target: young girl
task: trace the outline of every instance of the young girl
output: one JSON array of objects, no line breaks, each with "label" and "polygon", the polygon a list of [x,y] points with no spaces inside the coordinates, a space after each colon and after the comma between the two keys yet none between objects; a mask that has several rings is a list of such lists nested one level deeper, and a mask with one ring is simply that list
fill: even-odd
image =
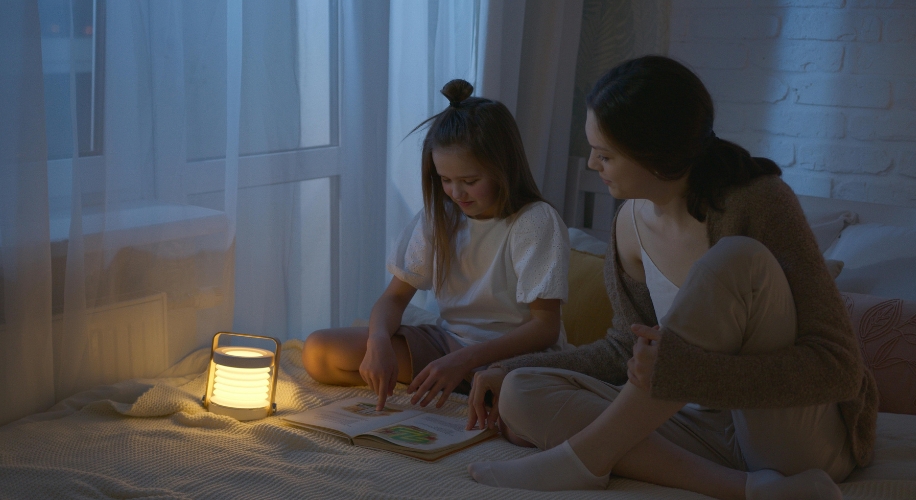
[{"label": "young girl", "polygon": [[[567,229],[555,210],[542,199],[530,171],[514,117],[503,104],[485,98],[470,98],[473,87],[464,80],[452,80],[441,90],[451,103],[446,109],[420,125],[431,122],[422,146],[422,175],[424,209],[408,225],[387,262],[392,281],[372,309],[368,328],[357,327],[315,331],[307,338],[303,352],[303,364],[310,375],[319,382],[340,385],[368,385],[378,396],[379,410],[398,382],[410,383],[411,403],[425,406],[440,393],[437,407],[478,368],[504,358],[566,345],[560,319],[560,304],[567,299],[569,248]],[[400,324],[404,310],[418,289],[434,290],[441,316],[435,325],[408,326]]]},{"label": "young girl", "polygon": [[665,57],[650,56],[624,63],[600,78],[588,98],[586,131],[592,150],[588,166],[599,173],[614,197],[627,200],[618,212],[606,255],[605,280],[616,316],[606,338],[573,351],[529,355],[505,361],[475,376],[475,392],[503,389],[499,409],[509,436],[520,444],[530,443],[548,451],[514,461],[473,463],[468,469],[476,481],[495,486],[550,490],[605,488],[609,473],[720,498],[806,499],[843,497],[836,485],[856,466],[870,463],[875,436],[877,398],[874,381],[863,365],[845,308],[792,190],[779,179],[780,169],[770,160],[751,157],[743,148],[714,136],[712,100],[699,78],[682,65]]}]

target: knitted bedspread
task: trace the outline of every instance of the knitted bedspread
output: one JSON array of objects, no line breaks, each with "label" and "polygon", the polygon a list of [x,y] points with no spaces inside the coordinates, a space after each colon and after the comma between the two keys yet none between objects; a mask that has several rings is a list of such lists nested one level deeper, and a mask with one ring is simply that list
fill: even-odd
[{"label": "knitted bedspread", "polygon": [[[206,381],[207,349],[195,352],[160,378],[133,380],[80,393],[46,411],[0,427],[0,498],[249,498],[398,498],[434,499],[441,498],[562,499],[566,498],[641,499],[699,499],[705,496],[614,477],[607,491],[593,492],[579,491],[543,493],[510,489],[496,489],[477,484],[467,473],[467,464],[476,461],[513,459],[535,452],[496,438],[430,463],[399,455],[353,446],[340,439],[286,425],[280,417],[353,396],[372,396],[367,389],[319,385],[306,374],[301,363],[302,341],[289,341],[283,345],[277,392],[277,415],[247,424],[205,411],[200,404]],[[879,447],[873,467],[856,471],[841,487],[847,499],[883,498],[888,499],[916,498],[916,416],[882,414],[879,420]],[[444,411],[455,416],[466,416],[466,399],[453,394]],[[391,401],[407,405],[409,398],[400,384]]]}]

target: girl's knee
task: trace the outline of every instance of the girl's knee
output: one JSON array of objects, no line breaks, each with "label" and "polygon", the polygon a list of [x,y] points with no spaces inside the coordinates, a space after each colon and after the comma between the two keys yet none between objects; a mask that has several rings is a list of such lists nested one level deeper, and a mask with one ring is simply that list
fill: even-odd
[{"label": "girl's knee", "polygon": [[306,337],[303,347],[302,354],[302,360],[303,366],[308,374],[315,380],[319,382],[324,382],[328,377],[327,352],[330,347],[329,342],[330,330],[316,330]]}]

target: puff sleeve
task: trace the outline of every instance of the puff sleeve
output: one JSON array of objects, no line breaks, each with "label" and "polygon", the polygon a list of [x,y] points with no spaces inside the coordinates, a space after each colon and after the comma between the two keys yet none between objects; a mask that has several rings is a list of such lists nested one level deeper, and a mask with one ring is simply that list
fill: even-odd
[{"label": "puff sleeve", "polygon": [[388,256],[386,267],[389,273],[419,290],[431,290],[433,279],[433,264],[430,232],[427,228],[424,211],[422,209],[405,228],[402,232],[396,244]]},{"label": "puff sleeve", "polygon": [[513,268],[518,278],[516,290],[516,300],[520,303],[530,303],[539,298],[548,299],[560,299],[565,303],[568,298],[568,275],[570,252],[568,230],[558,213],[547,203],[539,202],[524,208],[514,223],[510,233],[510,249]]}]

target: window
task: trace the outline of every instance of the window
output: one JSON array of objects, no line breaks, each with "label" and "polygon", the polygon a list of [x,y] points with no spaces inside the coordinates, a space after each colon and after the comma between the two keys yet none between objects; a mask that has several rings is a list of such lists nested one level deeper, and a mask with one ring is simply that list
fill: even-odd
[{"label": "window", "polygon": [[[104,24],[105,0],[40,0],[39,8],[46,109],[46,121],[48,145],[48,158],[52,160],[73,158],[73,135],[78,138],[80,156],[101,155],[104,139],[102,131],[104,88]],[[76,134],[72,133],[73,124],[70,102],[70,72],[75,76],[74,87],[76,98]]]}]

